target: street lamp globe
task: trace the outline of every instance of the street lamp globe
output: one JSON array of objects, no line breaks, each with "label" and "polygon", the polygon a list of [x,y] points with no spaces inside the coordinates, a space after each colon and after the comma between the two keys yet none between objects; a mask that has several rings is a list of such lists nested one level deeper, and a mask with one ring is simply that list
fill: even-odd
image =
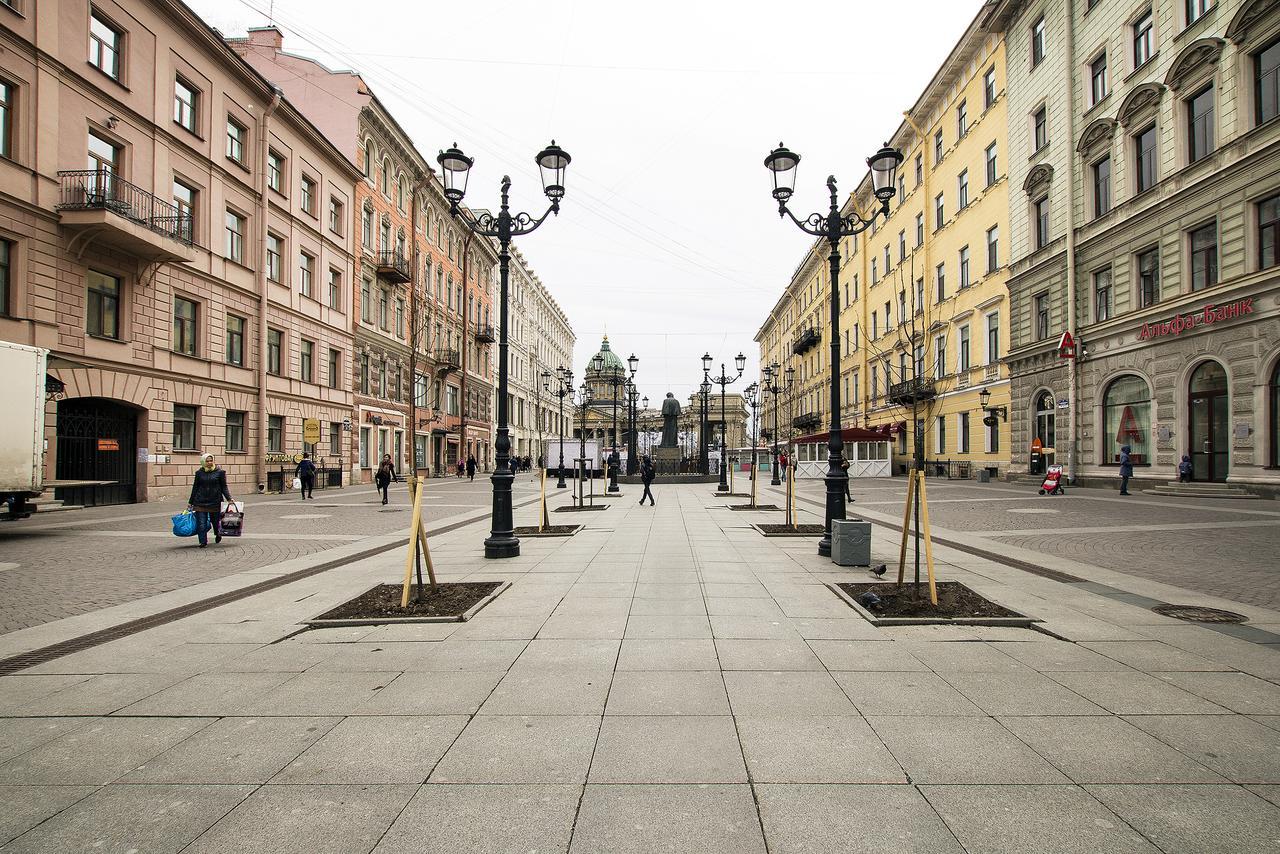
[{"label": "street lamp globe", "polygon": [[877,199],[886,204],[895,194],[897,169],[904,156],[898,151],[885,144],[877,153],[866,161],[871,172],[873,181],[873,191]]},{"label": "street lamp globe", "polygon": [[629,368],[631,374],[634,375],[637,369],[639,359],[632,353],[627,360]]},{"label": "street lamp globe", "polygon": [[641,401],[643,408],[647,410],[649,403],[649,398],[646,396],[644,396]]},{"label": "street lamp globe", "polygon": [[709,395],[711,388],[711,384],[708,380],[704,380],[700,387],[701,394],[705,396]]},{"label": "street lamp globe", "polygon": [[571,160],[570,155],[562,149],[552,140],[551,144],[536,155],[536,161],[539,167],[545,194],[555,204],[565,196],[565,172]]},{"label": "street lamp globe", "polygon": [[771,152],[764,160],[764,164],[770,171],[773,182],[772,196],[780,202],[785,202],[790,199],[794,190],[798,164],[800,159],[799,155],[789,150],[780,142],[779,147]]},{"label": "street lamp globe", "polygon": [[598,373],[603,370],[604,360],[603,356],[601,354],[597,353],[593,358],[591,362],[591,366],[594,371]]},{"label": "street lamp globe", "polygon": [[786,383],[788,387],[792,384],[794,378],[795,372],[795,367],[788,367],[785,371],[786,379]]},{"label": "street lamp globe", "polygon": [[708,372],[711,368],[712,364],[712,356],[708,353],[702,357],[704,372]]},{"label": "street lamp globe", "polygon": [[440,151],[437,160],[441,168],[445,196],[454,204],[461,202],[465,194],[470,170],[475,160],[465,155],[455,144],[448,149]]},{"label": "street lamp globe", "polygon": [[987,408],[991,398],[991,393],[989,389],[983,388],[979,394],[980,407],[985,410]]},{"label": "street lamp globe", "polygon": [[746,358],[744,354],[740,352],[735,358],[735,366],[739,374],[740,374],[745,370]]}]

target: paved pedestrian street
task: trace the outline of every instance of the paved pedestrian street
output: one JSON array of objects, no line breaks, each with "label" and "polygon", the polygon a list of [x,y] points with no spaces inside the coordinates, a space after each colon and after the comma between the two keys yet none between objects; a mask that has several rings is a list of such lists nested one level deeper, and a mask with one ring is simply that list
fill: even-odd
[{"label": "paved pedestrian street", "polygon": [[[404,571],[400,547],[0,678],[0,843],[4,852],[504,852],[782,854],[838,852],[1273,852],[1280,849],[1280,656],[1264,630],[1280,628],[1280,614],[1263,607],[1183,590],[1140,573],[1071,563],[1084,582],[1068,584],[948,546],[937,547],[938,572],[1037,619],[1042,630],[973,627],[874,627],[836,597],[825,584],[871,577],[816,556],[815,538],[764,538],[748,526],[779,514],[731,512],[710,486],[657,486],[657,507],[636,507],[631,489],[571,539],[524,539],[519,558],[488,562],[481,556],[487,516],[432,537],[431,550],[443,580],[509,580],[513,585],[467,623],[386,625],[300,631],[302,621]],[[1155,614],[1136,597],[1233,607],[1260,629],[1253,640]],[[0,635],[0,657],[71,638],[82,626],[78,617]],[[129,601],[101,613],[122,621],[158,611],[171,593]],[[875,525],[874,558],[889,563],[898,551],[894,532]],[[275,569],[262,567],[225,576],[218,585],[249,584]],[[517,523],[533,523],[537,509],[517,497]]]}]

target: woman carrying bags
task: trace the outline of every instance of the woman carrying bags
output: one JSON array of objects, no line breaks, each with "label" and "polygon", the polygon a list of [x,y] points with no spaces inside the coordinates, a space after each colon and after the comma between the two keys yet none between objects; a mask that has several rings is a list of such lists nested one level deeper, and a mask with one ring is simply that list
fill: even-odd
[{"label": "woman carrying bags", "polygon": [[202,464],[195,474],[189,500],[189,507],[195,512],[199,547],[204,549],[207,545],[207,534],[211,527],[215,535],[215,543],[221,542],[222,536],[220,525],[220,518],[223,499],[233,501],[228,488],[225,471],[216,466],[212,454],[206,454],[201,457]]}]

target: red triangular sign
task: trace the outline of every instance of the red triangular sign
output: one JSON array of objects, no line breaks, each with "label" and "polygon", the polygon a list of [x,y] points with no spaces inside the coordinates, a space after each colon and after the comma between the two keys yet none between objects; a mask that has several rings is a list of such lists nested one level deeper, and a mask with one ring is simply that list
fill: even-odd
[{"label": "red triangular sign", "polygon": [[1076,348],[1075,339],[1069,331],[1064,331],[1060,338],[1058,346],[1058,351],[1060,358],[1075,358],[1076,352]]}]

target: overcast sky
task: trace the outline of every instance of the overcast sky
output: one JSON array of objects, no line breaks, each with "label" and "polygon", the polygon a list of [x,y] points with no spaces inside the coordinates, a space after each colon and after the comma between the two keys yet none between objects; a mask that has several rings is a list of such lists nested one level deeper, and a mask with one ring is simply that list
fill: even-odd
[{"label": "overcast sky", "polygon": [[659,0],[626,4],[612,0],[490,0],[462,5],[425,0],[186,0],[211,24],[230,37],[265,24],[271,6],[288,51],[361,72],[429,159],[453,141],[476,159],[466,203],[494,210],[502,174],[511,174],[514,205],[539,215],[545,207],[533,155],[552,138],[573,155],[561,215],[519,243],[524,255],[565,310],[577,336],[574,370],[579,378],[606,329],[615,352],[639,357],[638,385],[653,402],[670,390],[683,400],[701,380],[701,355],[707,351],[730,366],[739,350],[748,357],[747,382],[757,374],[756,334],[811,240],[777,215],[763,158],[780,140],[803,156],[793,208],[800,216],[824,208],[825,176],[835,173],[843,199],[865,174],[865,159],[889,136],[981,6],[980,0],[895,0],[892,18],[916,25],[877,29],[884,7],[869,0],[769,3],[752,0]]}]

